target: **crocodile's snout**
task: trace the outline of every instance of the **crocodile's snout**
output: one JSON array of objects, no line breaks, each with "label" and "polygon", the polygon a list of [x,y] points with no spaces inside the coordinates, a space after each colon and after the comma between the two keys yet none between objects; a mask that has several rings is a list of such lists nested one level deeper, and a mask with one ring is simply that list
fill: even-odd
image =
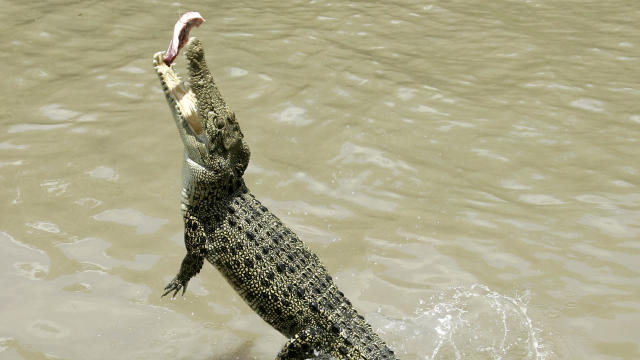
[{"label": "crocodile's snout", "polygon": [[188,40],[186,44],[185,52],[185,56],[187,59],[190,65],[201,65],[204,60],[205,55],[204,54],[204,50],[203,46],[201,42],[198,38],[193,37]]}]

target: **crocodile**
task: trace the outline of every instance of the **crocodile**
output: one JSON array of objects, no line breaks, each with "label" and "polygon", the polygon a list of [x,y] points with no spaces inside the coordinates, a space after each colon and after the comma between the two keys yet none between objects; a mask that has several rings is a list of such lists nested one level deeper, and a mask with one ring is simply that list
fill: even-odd
[{"label": "crocodile", "polygon": [[396,359],[394,353],[357,311],[352,304],[338,288],[323,263],[296,234],[254,196],[243,179],[243,175],[249,163],[250,151],[235,115],[226,104],[206,63],[202,42],[196,38],[190,38],[184,47],[189,77],[187,84],[181,81],[174,67],[162,51],[155,54],[153,63],[184,146],[183,178],[181,196],[181,208],[184,220],[184,239],[186,254],[175,277],[166,287],[162,297],[172,292],[173,298],[181,289],[183,296],[190,279],[201,271],[205,259],[217,268],[252,309],[265,321],[289,339],[275,359],[305,359],[320,355],[324,358],[369,360]]}]

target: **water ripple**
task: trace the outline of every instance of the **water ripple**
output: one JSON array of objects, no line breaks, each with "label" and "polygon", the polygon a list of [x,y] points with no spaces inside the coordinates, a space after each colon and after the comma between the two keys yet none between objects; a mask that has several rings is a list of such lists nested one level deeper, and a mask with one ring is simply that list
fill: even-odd
[{"label": "water ripple", "polygon": [[129,208],[122,209],[118,209],[106,210],[93,216],[96,221],[112,222],[123,225],[136,227],[136,234],[147,234],[154,233],[169,221],[165,219],[148,216],[137,210]]},{"label": "water ripple", "polygon": [[112,245],[103,239],[97,238],[87,238],[71,243],[64,243],[56,245],[66,256],[79,262],[95,265],[104,271],[116,267],[123,266],[133,270],[141,271],[150,269],[157,262],[160,257],[156,255],[136,254],[134,261],[120,260],[106,254],[106,250],[112,246]]},{"label": "water ripple", "polygon": [[348,164],[370,164],[378,166],[385,169],[391,170],[394,174],[398,174],[402,170],[415,171],[417,170],[401,160],[393,160],[386,156],[382,151],[375,149],[354,144],[349,142],[344,142],[340,149],[340,153],[335,157],[329,160],[329,164],[332,164],[336,162],[347,165]]},{"label": "water ripple", "polygon": [[296,106],[290,103],[286,103],[283,111],[279,113],[272,114],[271,117],[275,119],[276,121],[293,125],[298,126],[304,126],[312,123],[314,121],[307,116],[307,110],[304,108]]},{"label": "water ripple", "polygon": [[81,114],[79,112],[63,108],[62,108],[60,104],[48,104],[40,107],[40,113],[47,118],[54,121],[62,121],[69,120]]}]

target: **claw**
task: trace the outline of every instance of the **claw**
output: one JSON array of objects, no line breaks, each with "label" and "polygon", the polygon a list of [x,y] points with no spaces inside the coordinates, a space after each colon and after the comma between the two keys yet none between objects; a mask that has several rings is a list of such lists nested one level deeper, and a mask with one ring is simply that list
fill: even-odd
[{"label": "claw", "polygon": [[172,298],[173,300],[179,291],[181,288],[183,297],[186,290],[187,283],[179,280],[177,276],[165,287],[164,291],[165,290],[161,296],[162,297],[166,296],[168,294],[173,291]]},{"label": "claw", "polygon": [[[169,288],[169,284],[166,288],[165,286],[165,290],[161,296],[162,297],[166,296],[169,293],[173,290],[173,288]],[[173,297],[176,295],[174,294],[172,297]]]}]

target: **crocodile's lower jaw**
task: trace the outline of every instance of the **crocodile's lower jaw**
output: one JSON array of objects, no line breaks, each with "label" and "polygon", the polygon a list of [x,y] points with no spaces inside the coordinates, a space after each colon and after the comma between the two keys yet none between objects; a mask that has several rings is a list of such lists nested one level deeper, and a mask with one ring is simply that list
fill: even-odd
[{"label": "crocodile's lower jaw", "polygon": [[154,56],[154,67],[162,82],[165,95],[171,99],[171,105],[175,107],[176,112],[189,126],[194,134],[199,135],[202,133],[203,129],[198,119],[197,108],[197,102],[195,96],[190,88],[182,82],[172,66],[167,66],[163,60],[164,52],[157,52]]}]

